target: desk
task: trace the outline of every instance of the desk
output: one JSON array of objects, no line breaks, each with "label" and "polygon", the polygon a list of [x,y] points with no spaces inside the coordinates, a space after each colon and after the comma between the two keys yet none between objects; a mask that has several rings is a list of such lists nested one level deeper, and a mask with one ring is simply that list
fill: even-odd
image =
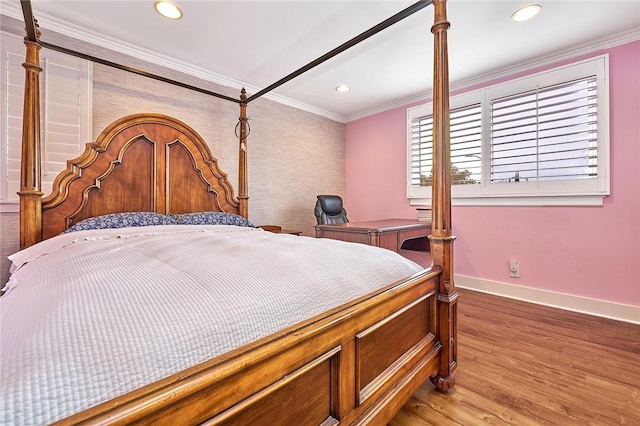
[{"label": "desk", "polygon": [[277,233],[296,235],[298,236],[303,232],[298,230],[283,229],[279,226],[275,225],[262,225],[258,227],[261,228],[268,232]]},{"label": "desk", "polygon": [[426,237],[430,234],[432,224],[408,219],[388,219],[384,220],[357,222],[352,222],[344,224],[315,225],[316,238],[327,238],[351,242],[357,242],[384,248],[398,252],[400,248],[421,251],[429,251],[429,243]]}]

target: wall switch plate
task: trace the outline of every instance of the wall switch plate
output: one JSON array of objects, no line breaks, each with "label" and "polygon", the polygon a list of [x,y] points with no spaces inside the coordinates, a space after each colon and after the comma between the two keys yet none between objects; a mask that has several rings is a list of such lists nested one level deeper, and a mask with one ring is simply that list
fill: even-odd
[{"label": "wall switch plate", "polygon": [[514,260],[509,260],[509,273],[510,277],[519,277],[519,264]]}]

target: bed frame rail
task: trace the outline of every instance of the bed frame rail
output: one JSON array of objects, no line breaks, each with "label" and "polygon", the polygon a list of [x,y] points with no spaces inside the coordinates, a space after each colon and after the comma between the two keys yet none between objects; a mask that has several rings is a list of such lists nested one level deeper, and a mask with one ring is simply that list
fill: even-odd
[{"label": "bed frame rail", "polygon": [[58,425],[85,424],[184,424],[187,418],[189,424],[223,425],[240,424],[262,425],[309,424],[386,424],[420,384],[438,372],[442,346],[438,340],[437,289],[441,273],[440,269],[429,269],[406,280],[317,317],[192,368],[63,420]]}]

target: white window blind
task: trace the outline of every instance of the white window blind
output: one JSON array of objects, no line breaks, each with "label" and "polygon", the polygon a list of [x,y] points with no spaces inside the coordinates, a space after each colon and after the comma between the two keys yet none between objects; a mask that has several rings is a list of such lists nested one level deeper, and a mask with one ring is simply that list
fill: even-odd
[{"label": "white window blind", "polygon": [[[56,175],[66,167],[66,161],[80,155],[86,142],[91,142],[91,62],[56,52],[42,49],[40,55],[42,71],[40,75],[41,96],[41,127],[42,189],[46,197],[51,191],[51,187]],[[17,192],[20,188],[20,171],[22,119],[25,70],[22,66],[25,58],[25,47],[21,39],[2,33],[2,126],[3,144],[0,152],[2,181],[0,183],[0,202],[14,202],[18,200]]]},{"label": "white window blind", "polygon": [[429,115],[415,118],[411,120],[410,139],[410,186],[429,186],[428,179],[431,173],[433,152],[432,147],[433,115]]},{"label": "white window blind", "polygon": [[[609,170],[609,122],[608,55],[593,58],[501,83],[451,98],[451,124],[450,131],[452,174],[452,204],[457,205],[601,205],[610,191]],[[432,143],[432,104],[408,109],[408,196],[413,205],[429,205],[431,173]]]},{"label": "white window blind", "polygon": [[[451,181],[453,185],[481,183],[481,131],[482,125],[480,104],[474,104],[450,110],[450,137],[452,170]],[[433,114],[415,117],[411,120],[410,141],[410,185],[415,187],[420,186],[432,186],[433,134]]]},{"label": "white window blind", "polygon": [[546,87],[491,101],[491,182],[524,182],[598,178],[597,80],[594,75],[586,78]]}]

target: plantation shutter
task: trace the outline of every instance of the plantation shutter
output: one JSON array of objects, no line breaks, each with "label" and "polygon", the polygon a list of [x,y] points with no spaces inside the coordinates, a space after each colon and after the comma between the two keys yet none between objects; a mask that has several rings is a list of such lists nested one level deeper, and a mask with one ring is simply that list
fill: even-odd
[{"label": "plantation shutter", "polygon": [[[480,103],[453,109],[450,113],[450,146],[452,169],[452,184],[458,184],[479,183],[481,179],[481,135],[482,124],[481,117],[481,106]],[[411,167],[410,178],[411,186],[430,186],[432,181],[433,137],[433,114],[415,118],[411,121],[410,162]]]},{"label": "plantation shutter", "polygon": [[410,176],[411,182],[411,186],[428,186],[427,178],[431,175],[433,152],[433,115],[414,118],[411,123],[411,155],[410,159],[411,169]]},{"label": "plantation shutter", "polygon": [[[40,75],[41,125],[42,190],[46,196],[50,193],[53,181],[56,175],[66,168],[66,161],[80,155],[86,142],[90,142],[90,104],[91,70],[89,61],[42,49],[41,54],[41,66],[43,70]],[[24,79],[25,72],[23,67],[25,47],[21,40],[3,34],[3,64],[2,87],[3,99],[2,130],[4,143],[1,154],[2,164],[0,168],[3,178],[0,187],[0,200],[15,201],[19,198],[16,193],[20,188],[20,173]]]},{"label": "plantation shutter", "polygon": [[546,181],[589,179],[598,177],[598,154],[597,79],[595,75],[589,77],[537,89],[497,99],[491,101],[491,164],[490,183]]}]

